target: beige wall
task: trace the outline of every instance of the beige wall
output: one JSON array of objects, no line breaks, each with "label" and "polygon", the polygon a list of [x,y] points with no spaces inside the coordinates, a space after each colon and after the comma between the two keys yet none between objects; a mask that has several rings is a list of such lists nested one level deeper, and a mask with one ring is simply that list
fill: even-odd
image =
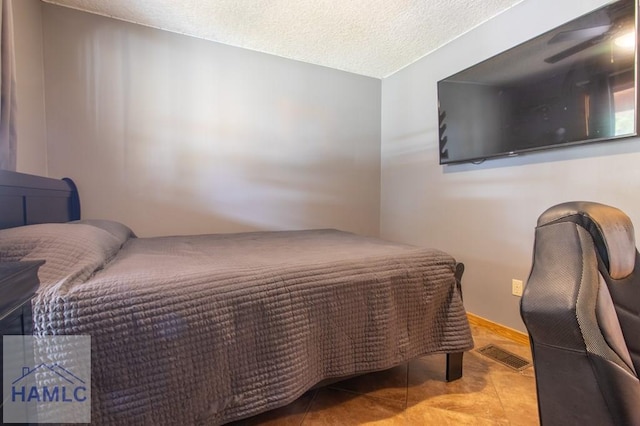
[{"label": "beige wall", "polygon": [[18,113],[17,114],[17,134],[18,138],[17,157],[17,171],[47,176],[46,149],[46,134],[44,88],[42,21],[42,8],[40,0],[19,0],[13,2],[16,60],[16,76]]},{"label": "beige wall", "polygon": [[141,236],[149,235],[331,227],[377,236],[379,221],[380,80],[365,77],[197,39],[46,4],[43,8],[49,175],[75,178],[83,201],[83,216],[117,219],[130,225]]},{"label": "beige wall", "polygon": [[605,0],[534,0],[527,0],[383,81],[381,199],[381,237],[444,249],[467,265],[463,285],[465,305],[470,312],[517,329],[524,330],[519,313],[519,298],[511,295],[511,278],[526,280],[530,269],[536,220],[542,211],[557,203],[573,200],[590,200],[614,205],[626,211],[636,224],[640,224],[640,138],[526,155],[521,157],[487,161],[480,165],[438,166],[437,81],[462,70],[603,4]]}]

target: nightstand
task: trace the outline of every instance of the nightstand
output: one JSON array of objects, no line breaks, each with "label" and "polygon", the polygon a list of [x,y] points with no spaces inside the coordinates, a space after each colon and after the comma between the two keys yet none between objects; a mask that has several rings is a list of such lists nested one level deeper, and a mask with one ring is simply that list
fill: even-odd
[{"label": "nightstand", "polygon": [[[45,261],[26,261],[24,262],[10,262],[0,263],[0,329],[3,335],[31,335],[33,330],[31,301],[39,285],[37,270]],[[0,366],[3,366],[3,354],[0,352]],[[4,411],[0,409],[0,420]],[[3,405],[6,397],[3,392]]]},{"label": "nightstand", "polygon": [[[26,261],[24,262],[0,262],[0,327],[3,335],[8,334],[31,334],[31,307],[29,302],[38,288],[39,284],[37,273],[38,269],[45,261]],[[17,314],[28,306],[28,322],[19,328],[15,328],[12,319],[22,316]]]}]

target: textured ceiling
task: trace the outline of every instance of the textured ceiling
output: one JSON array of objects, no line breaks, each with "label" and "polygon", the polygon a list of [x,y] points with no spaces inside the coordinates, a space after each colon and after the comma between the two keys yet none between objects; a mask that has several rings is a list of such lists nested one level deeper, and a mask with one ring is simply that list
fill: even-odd
[{"label": "textured ceiling", "polygon": [[386,77],[522,0],[43,0],[48,2],[110,17],[253,50],[378,78]]}]

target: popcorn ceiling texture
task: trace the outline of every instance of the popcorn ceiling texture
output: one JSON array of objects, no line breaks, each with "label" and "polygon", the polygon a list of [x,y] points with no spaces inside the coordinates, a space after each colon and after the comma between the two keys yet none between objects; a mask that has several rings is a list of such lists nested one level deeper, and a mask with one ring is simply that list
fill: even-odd
[{"label": "popcorn ceiling texture", "polygon": [[118,19],[301,61],[377,78],[388,76],[522,0],[179,0],[43,0],[51,3]]}]

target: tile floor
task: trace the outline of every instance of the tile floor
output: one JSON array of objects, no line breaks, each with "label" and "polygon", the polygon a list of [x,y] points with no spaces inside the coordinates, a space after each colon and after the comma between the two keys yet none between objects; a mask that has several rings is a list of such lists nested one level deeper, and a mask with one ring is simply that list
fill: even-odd
[{"label": "tile floor", "polygon": [[[449,383],[444,382],[445,357],[441,354],[423,357],[389,370],[361,376],[308,392],[289,405],[245,420],[231,423],[235,426],[267,425],[421,425],[538,425],[538,418],[534,375],[532,366],[519,373],[472,350],[464,355],[464,374],[462,379]],[[531,361],[531,355],[529,347],[499,336],[484,328],[472,326],[476,349],[492,343]]]}]

